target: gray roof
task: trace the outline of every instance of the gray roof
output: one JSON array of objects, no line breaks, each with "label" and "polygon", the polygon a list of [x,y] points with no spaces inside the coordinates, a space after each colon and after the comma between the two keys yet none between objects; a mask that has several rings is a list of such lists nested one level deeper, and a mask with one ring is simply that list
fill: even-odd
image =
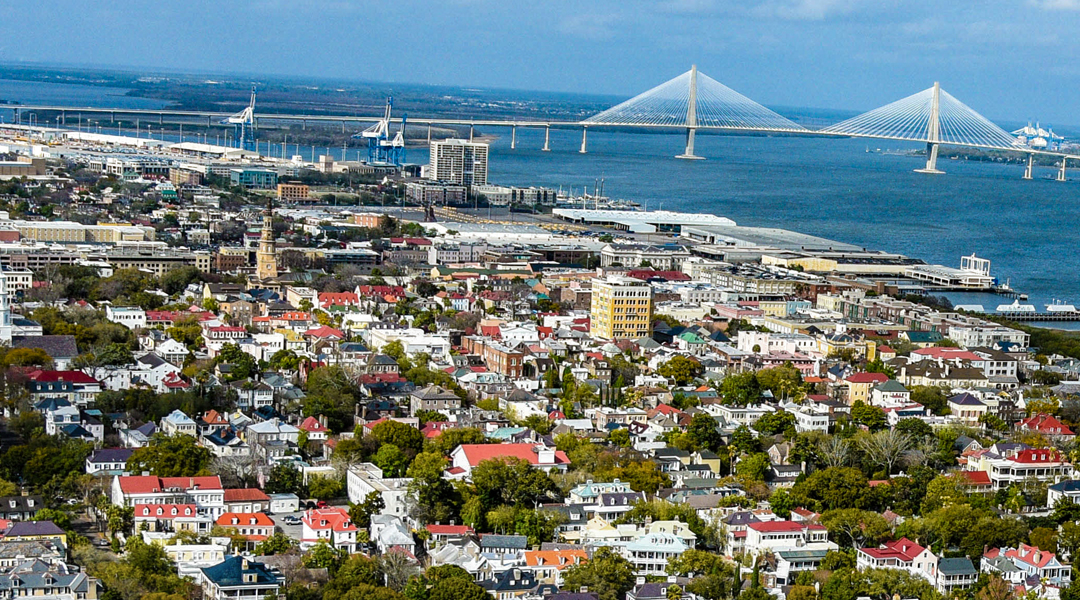
[{"label": "gray roof", "polygon": [[978,572],[974,567],[969,559],[965,558],[942,558],[939,562],[938,569],[941,574],[946,575],[976,575]]},{"label": "gray roof", "polygon": [[528,537],[519,535],[499,535],[489,534],[482,536],[480,542],[481,548],[503,548],[524,550],[528,548]]},{"label": "gray roof", "polygon": [[19,348],[40,349],[44,351],[52,358],[73,358],[79,354],[74,335],[44,335],[42,336],[18,336],[13,338],[11,342],[12,348]]}]

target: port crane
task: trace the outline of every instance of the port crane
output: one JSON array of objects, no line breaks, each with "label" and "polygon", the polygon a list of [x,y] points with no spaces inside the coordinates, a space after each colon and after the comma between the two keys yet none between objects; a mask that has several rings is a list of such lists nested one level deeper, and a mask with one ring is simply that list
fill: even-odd
[{"label": "port crane", "polygon": [[401,166],[405,161],[405,147],[404,134],[406,127],[407,116],[403,115],[400,128],[394,136],[390,138],[390,126],[393,101],[392,97],[388,96],[383,117],[376,124],[366,129],[353,137],[366,139],[368,144],[368,163],[387,163]]},{"label": "port crane", "polygon": [[249,150],[253,150],[255,141],[254,136],[255,125],[254,112],[256,97],[256,89],[253,85],[251,92],[249,105],[239,112],[220,122],[223,124],[230,124],[234,126],[235,130],[235,134],[234,138],[238,148]]}]

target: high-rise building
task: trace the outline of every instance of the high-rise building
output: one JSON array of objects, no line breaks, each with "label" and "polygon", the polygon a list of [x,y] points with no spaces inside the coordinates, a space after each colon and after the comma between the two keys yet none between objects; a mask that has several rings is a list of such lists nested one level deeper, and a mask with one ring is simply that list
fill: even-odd
[{"label": "high-rise building", "polygon": [[591,315],[591,333],[593,337],[610,340],[619,339],[634,339],[650,335],[652,324],[652,287],[644,281],[627,277],[609,276],[605,278],[592,280]]},{"label": "high-rise building", "polygon": [[278,276],[275,238],[273,230],[273,204],[272,199],[268,199],[266,208],[263,214],[263,225],[258,250],[256,255],[257,263],[256,277],[260,280],[267,280],[274,279]]},{"label": "high-rise building", "polygon": [[427,176],[430,179],[469,186],[488,184],[488,144],[471,142],[463,139],[447,139],[439,141],[432,141],[430,147],[430,161]]}]

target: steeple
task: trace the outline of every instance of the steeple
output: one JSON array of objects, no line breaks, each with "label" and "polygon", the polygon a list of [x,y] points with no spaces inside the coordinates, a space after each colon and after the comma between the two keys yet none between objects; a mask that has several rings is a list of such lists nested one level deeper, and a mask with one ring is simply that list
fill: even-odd
[{"label": "steeple", "polygon": [[263,225],[257,255],[257,276],[259,280],[275,279],[278,275],[275,239],[273,229],[273,201],[272,197],[267,200],[266,208],[263,212]]}]

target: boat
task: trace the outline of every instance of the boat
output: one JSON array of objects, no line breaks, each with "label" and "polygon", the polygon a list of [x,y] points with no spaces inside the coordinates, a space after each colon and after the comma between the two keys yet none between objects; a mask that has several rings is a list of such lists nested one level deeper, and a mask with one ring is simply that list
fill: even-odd
[{"label": "boat", "polygon": [[1019,300],[1015,300],[1010,304],[997,305],[996,312],[1013,313],[1032,313],[1036,312],[1036,308],[1032,305],[1028,304],[1020,304]]},{"label": "boat", "polygon": [[1046,311],[1048,313],[1074,313],[1078,311],[1075,306],[1071,304],[1066,304],[1055,300],[1050,304],[1045,305]]}]

